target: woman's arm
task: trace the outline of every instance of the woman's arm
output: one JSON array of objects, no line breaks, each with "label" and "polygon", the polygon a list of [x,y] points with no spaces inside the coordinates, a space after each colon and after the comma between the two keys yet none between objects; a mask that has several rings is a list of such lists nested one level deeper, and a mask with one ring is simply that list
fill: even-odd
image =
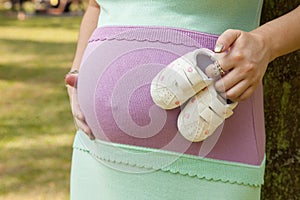
[{"label": "woman's arm", "polygon": [[96,27],[97,27],[99,14],[100,14],[100,7],[95,0],[89,0],[89,5],[83,17],[80,28],[79,33],[76,51],[71,70],[78,70],[80,65],[83,54],[88,42],[88,40]]},{"label": "woman's arm", "polygon": [[[261,81],[264,75],[268,65],[271,61],[280,56],[296,50],[300,48],[300,5],[297,8],[287,14],[265,24],[250,32],[245,32],[238,30],[226,30],[218,39],[216,45],[215,52],[219,53],[223,52],[227,52],[223,57],[218,60],[220,65],[227,74],[216,82],[215,86],[218,91],[225,93],[226,97],[234,101],[241,101],[246,99],[251,96]],[[213,69],[207,69],[208,74]]]},{"label": "woman's arm", "polygon": [[97,26],[98,22],[98,18],[100,13],[100,8],[98,4],[97,4],[95,0],[90,0],[89,5],[83,17],[80,28],[79,34],[76,51],[72,66],[69,74],[66,75],[65,80],[67,84],[68,95],[69,95],[72,112],[76,126],[87,134],[91,139],[95,139],[94,135],[93,135],[91,130],[86,123],[85,118],[79,106],[77,96],[76,81],[77,83],[77,73],[72,73],[79,69],[81,62],[82,57],[86,47],[88,43],[88,40],[93,32]]},{"label": "woman's arm", "polygon": [[267,23],[251,32],[254,34],[260,35],[265,42],[270,50],[270,61],[271,61],[278,57],[286,54],[296,50],[300,48],[300,6],[289,13],[281,17]]}]

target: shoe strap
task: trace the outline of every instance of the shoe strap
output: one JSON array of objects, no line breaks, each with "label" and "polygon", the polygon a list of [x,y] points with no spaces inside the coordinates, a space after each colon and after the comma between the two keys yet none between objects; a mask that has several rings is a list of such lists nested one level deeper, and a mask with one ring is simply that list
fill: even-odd
[{"label": "shoe strap", "polygon": [[201,89],[206,87],[212,83],[213,79],[207,77],[205,73],[204,73],[194,64],[191,61],[184,57],[182,57],[177,59],[169,65],[172,68],[179,73],[182,73],[183,77],[187,78],[186,79],[186,83],[188,83],[189,87],[194,87],[192,88],[196,89],[200,88]]},{"label": "shoe strap", "polygon": [[224,119],[222,118],[218,115],[211,109],[208,107],[207,107],[203,110],[202,111],[199,115],[212,126],[214,127],[218,127],[219,125],[223,123]]},{"label": "shoe strap", "polygon": [[198,96],[204,104],[208,104],[209,107],[217,114],[222,118],[225,119],[229,118],[233,113],[233,109],[236,107],[238,103],[236,102],[231,104],[227,104],[225,100],[217,93],[213,85],[210,85],[210,86],[199,92]]},{"label": "shoe strap", "polygon": [[225,119],[229,117],[233,114],[232,108],[227,104],[224,104],[221,100],[217,97],[212,100],[212,101],[209,105],[212,110],[218,114],[221,118]]}]

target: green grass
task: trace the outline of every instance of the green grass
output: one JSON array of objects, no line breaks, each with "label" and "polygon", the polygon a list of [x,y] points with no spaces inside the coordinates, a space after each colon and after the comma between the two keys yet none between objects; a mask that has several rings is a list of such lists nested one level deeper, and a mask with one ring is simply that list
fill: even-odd
[{"label": "green grass", "polygon": [[80,17],[33,17],[21,22],[13,18],[0,16],[0,151],[0,199],[69,199],[69,177],[74,129],[73,123],[63,79],[71,64],[75,50]]}]

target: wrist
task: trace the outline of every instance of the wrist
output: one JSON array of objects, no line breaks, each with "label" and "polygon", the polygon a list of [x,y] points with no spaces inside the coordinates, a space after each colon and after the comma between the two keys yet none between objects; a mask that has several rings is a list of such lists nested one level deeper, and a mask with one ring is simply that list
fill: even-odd
[{"label": "wrist", "polygon": [[274,45],[272,40],[272,36],[266,29],[262,29],[260,26],[259,28],[252,31],[251,34],[255,37],[258,42],[259,46],[260,44],[260,49],[259,49],[261,53],[265,55],[265,57],[268,62],[268,63],[274,60],[277,56],[276,57],[275,45]]},{"label": "wrist", "polygon": [[279,56],[278,50],[278,46],[275,39],[274,34],[272,31],[272,27],[267,23],[251,32],[256,35],[259,40],[259,41],[263,46],[265,50],[268,61],[269,62],[273,61],[273,60]]},{"label": "wrist", "polygon": [[79,67],[80,68],[78,65],[74,65],[70,68],[70,72],[75,71],[79,71]]}]

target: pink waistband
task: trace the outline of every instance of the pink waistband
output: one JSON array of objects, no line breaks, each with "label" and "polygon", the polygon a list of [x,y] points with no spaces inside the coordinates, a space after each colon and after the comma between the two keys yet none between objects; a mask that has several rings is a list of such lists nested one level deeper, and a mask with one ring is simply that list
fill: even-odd
[{"label": "pink waistband", "polygon": [[218,35],[203,33],[184,29],[165,27],[160,27],[126,26],[110,26],[106,27],[97,28],[92,35],[89,40],[89,42],[94,42],[106,40],[116,40],[139,41],[145,41],[165,43],[169,43],[199,48],[199,46],[208,48],[212,50],[218,37]]}]

